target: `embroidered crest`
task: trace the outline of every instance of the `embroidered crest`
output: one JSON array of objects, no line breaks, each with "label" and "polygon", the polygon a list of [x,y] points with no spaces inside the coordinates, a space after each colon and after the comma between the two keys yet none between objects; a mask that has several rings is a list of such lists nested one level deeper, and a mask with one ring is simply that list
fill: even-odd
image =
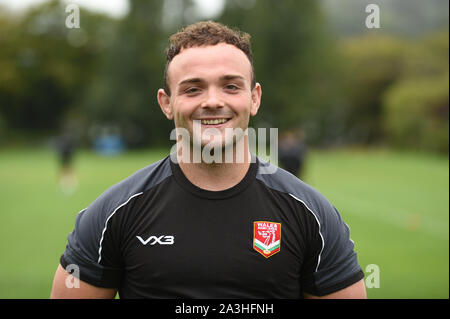
[{"label": "embroidered crest", "polygon": [[255,221],[254,225],[253,248],[262,255],[267,258],[275,254],[280,251],[281,239],[281,223],[278,223],[266,221]]}]

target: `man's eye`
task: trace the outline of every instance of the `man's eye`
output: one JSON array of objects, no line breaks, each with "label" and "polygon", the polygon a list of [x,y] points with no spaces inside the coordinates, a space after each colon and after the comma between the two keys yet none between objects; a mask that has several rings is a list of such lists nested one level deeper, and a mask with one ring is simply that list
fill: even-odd
[{"label": "man's eye", "polygon": [[232,90],[233,91],[238,89],[238,87],[236,85],[230,84],[226,86],[227,91],[228,90]]},{"label": "man's eye", "polygon": [[185,90],[185,93],[189,94],[193,94],[198,92],[199,90],[200,89],[193,87],[195,88],[189,88]]}]

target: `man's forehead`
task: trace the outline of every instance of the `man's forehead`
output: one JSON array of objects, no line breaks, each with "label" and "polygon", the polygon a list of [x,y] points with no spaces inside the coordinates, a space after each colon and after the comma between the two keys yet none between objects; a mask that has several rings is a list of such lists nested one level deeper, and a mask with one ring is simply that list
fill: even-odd
[{"label": "man's forehead", "polygon": [[251,64],[244,52],[232,45],[224,43],[220,43],[216,45],[201,46],[182,49],[178,55],[174,57],[169,66],[168,70],[172,83],[178,83],[182,81],[186,78],[196,78],[206,76],[218,76],[222,77],[227,74],[231,74],[238,75],[251,81]]}]

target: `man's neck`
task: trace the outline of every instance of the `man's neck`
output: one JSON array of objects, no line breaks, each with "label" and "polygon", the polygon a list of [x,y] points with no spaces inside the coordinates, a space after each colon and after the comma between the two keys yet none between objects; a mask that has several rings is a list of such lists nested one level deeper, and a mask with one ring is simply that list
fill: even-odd
[{"label": "man's neck", "polygon": [[178,158],[179,165],[186,178],[193,184],[202,189],[212,191],[220,191],[228,189],[238,184],[246,175],[250,166],[251,159],[251,155],[246,144],[244,156],[241,158],[238,156],[234,155],[232,163],[227,163],[223,159],[221,163],[206,163],[202,160],[199,164],[192,161],[188,163],[183,162],[182,159]]}]

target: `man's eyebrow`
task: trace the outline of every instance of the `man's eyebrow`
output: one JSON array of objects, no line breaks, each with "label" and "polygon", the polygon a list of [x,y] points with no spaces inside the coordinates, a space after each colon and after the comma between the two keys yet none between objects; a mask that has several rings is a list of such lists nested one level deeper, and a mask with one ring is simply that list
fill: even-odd
[{"label": "man's eyebrow", "polygon": [[222,80],[237,80],[235,79],[241,80],[245,80],[245,78],[243,76],[239,75],[226,75],[219,78]]},{"label": "man's eyebrow", "polygon": [[186,79],[180,82],[179,85],[194,83],[199,83],[204,81],[200,78],[189,78],[187,79]]},{"label": "man's eyebrow", "polygon": [[[236,80],[245,80],[245,78],[244,77],[240,75],[236,75],[230,74],[231,75],[227,75],[221,76],[219,79],[222,81]],[[204,82],[204,80],[200,78],[189,78],[182,81],[178,84],[180,86],[185,84],[189,84],[198,83]]]}]

